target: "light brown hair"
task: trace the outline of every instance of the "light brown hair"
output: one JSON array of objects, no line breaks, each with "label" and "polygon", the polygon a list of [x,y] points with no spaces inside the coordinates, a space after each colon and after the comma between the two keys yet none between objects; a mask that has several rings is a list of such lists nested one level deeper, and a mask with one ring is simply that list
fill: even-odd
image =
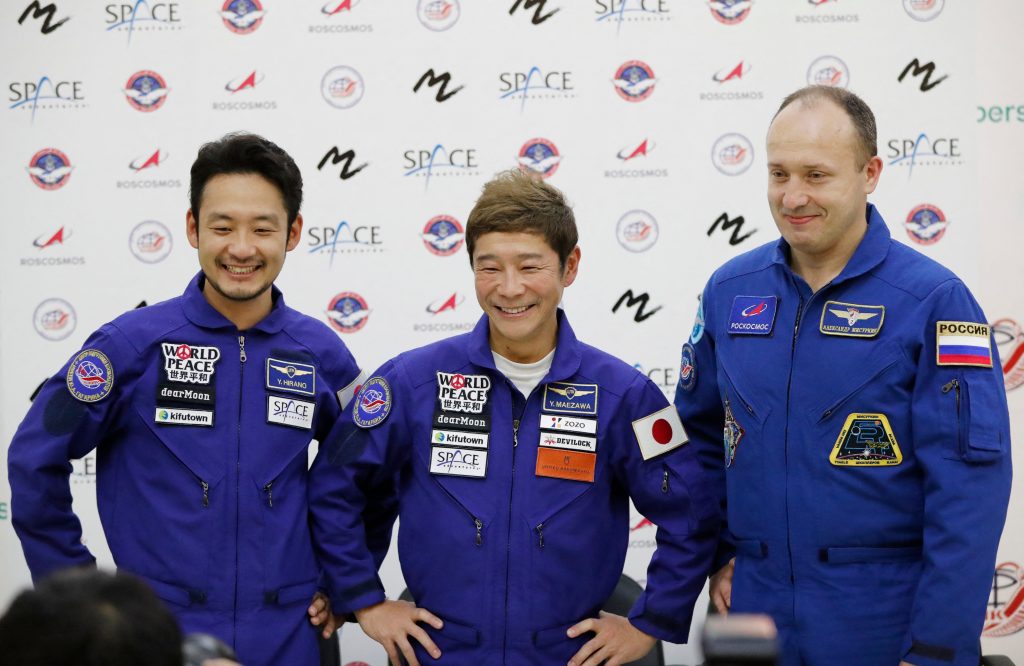
[{"label": "light brown hair", "polygon": [[484,185],[481,194],[469,215],[466,230],[466,243],[472,265],[476,241],[486,233],[509,233],[526,232],[540,235],[559,257],[560,267],[564,269],[567,258],[578,243],[578,234],[573,211],[560,191],[539,178],[517,170],[510,170],[501,173]]}]

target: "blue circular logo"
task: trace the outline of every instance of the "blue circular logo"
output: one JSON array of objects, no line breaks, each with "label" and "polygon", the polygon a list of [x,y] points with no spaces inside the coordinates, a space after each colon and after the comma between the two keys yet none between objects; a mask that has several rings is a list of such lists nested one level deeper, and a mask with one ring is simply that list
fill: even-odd
[{"label": "blue circular logo", "polygon": [[695,387],[697,378],[696,355],[693,346],[689,343],[685,343],[682,348],[680,370],[679,381],[682,388],[687,391],[691,391]]},{"label": "blue circular logo", "polygon": [[112,365],[108,357],[101,351],[94,349],[87,349],[80,352],[71,363],[68,370],[66,381],[70,393],[78,400],[89,403],[101,400],[111,393],[114,382],[114,373]]},{"label": "blue circular logo", "polygon": [[365,428],[373,427],[385,420],[389,413],[392,404],[390,387],[386,379],[380,376],[374,376],[364,383],[356,397],[353,407],[353,419],[358,426]]}]

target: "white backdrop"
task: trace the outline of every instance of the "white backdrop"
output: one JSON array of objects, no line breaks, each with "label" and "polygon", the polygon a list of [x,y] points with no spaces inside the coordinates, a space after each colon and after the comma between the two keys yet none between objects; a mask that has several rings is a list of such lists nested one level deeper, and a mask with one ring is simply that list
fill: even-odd
[{"label": "white backdrop", "polygon": [[[765,204],[763,136],[781,97],[810,81],[847,86],[867,99],[879,119],[879,151],[886,166],[874,198],[896,237],[953,268],[968,282],[997,329],[1009,387],[1024,383],[1024,309],[1019,252],[1024,235],[1017,221],[1024,204],[1024,78],[1020,73],[1024,6],[1011,0],[741,0],[548,0],[542,3],[510,0],[249,0],[257,13],[243,18],[239,0],[54,1],[52,14],[35,15],[28,0],[10,0],[0,11],[0,75],[6,100],[0,112],[0,186],[8,212],[0,248],[0,328],[0,434],[9,442],[35,388],[76,350],[90,332],[126,309],[179,294],[198,265],[183,233],[189,168],[199,144],[236,129],[262,132],[292,153],[306,177],[303,242],[290,256],[279,283],[292,306],[325,320],[341,293],[369,314],[345,317],[338,332],[368,370],[400,351],[467,329],[479,315],[462,244],[429,248],[422,236],[441,215],[463,224],[483,181],[516,163],[542,171],[574,201],[584,255],[580,277],[563,303],[580,337],[633,363],[671,393],[677,377],[678,349],[692,322],[698,294],[711,271],[731,256],[778,237]],[[987,652],[1010,654],[1024,664],[1024,540],[1020,529],[1024,499],[1016,488],[994,578]],[[0,464],[0,606],[30,581],[11,523],[5,458]],[[94,457],[76,461],[71,481],[88,545],[104,564],[111,564],[94,507]],[[653,530],[637,515],[625,571],[642,582],[653,543]],[[382,652],[351,626],[342,637],[344,661],[385,664]],[[1009,390],[1014,434],[1024,426],[1024,390]],[[689,647],[667,646],[670,663],[699,663],[699,652]],[[637,305],[611,308],[627,290],[649,297],[639,321]],[[383,568],[390,595],[404,587],[393,556]],[[429,68],[451,80],[414,87]],[[331,148],[354,152],[349,162],[325,159]],[[915,57],[924,71],[901,74]],[[721,227],[742,215],[743,226]]]}]

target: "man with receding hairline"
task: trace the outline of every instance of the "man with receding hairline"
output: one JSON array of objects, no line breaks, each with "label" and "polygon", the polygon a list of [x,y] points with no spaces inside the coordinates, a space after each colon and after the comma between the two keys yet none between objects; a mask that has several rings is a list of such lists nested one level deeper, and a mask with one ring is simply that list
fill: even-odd
[{"label": "man with receding hairline", "polygon": [[706,467],[719,481],[723,525],[711,583],[712,602],[721,612],[768,612],[779,626],[782,665],[876,666],[976,666],[996,550],[1005,517],[1011,478],[1008,414],[1002,380],[985,316],[964,284],[948,269],[892,239],[880,212],[866,201],[882,175],[873,114],[861,98],[843,89],[811,86],[787,96],[769,127],[767,139],[768,203],[782,238],[731,260],[713,273],[701,297],[696,324],[682,351],[684,373],[677,388],[676,405]]}]

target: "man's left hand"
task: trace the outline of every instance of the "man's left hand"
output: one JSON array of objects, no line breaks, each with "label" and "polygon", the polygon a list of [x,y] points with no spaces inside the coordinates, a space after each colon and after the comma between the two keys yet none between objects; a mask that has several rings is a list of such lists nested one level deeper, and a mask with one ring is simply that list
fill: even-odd
[{"label": "man's left hand", "polygon": [[634,627],[627,618],[601,611],[598,618],[585,619],[567,630],[567,635],[572,638],[589,631],[595,632],[596,636],[587,642],[569,661],[569,666],[596,666],[603,663],[607,666],[620,666],[645,656],[656,645],[656,639]]},{"label": "man's left hand", "polygon": [[326,639],[330,638],[334,633],[345,621],[344,617],[340,615],[335,615],[330,612],[330,604],[328,598],[320,592],[317,592],[314,597],[307,611],[310,619],[310,623],[314,626],[323,626],[322,636]]}]

